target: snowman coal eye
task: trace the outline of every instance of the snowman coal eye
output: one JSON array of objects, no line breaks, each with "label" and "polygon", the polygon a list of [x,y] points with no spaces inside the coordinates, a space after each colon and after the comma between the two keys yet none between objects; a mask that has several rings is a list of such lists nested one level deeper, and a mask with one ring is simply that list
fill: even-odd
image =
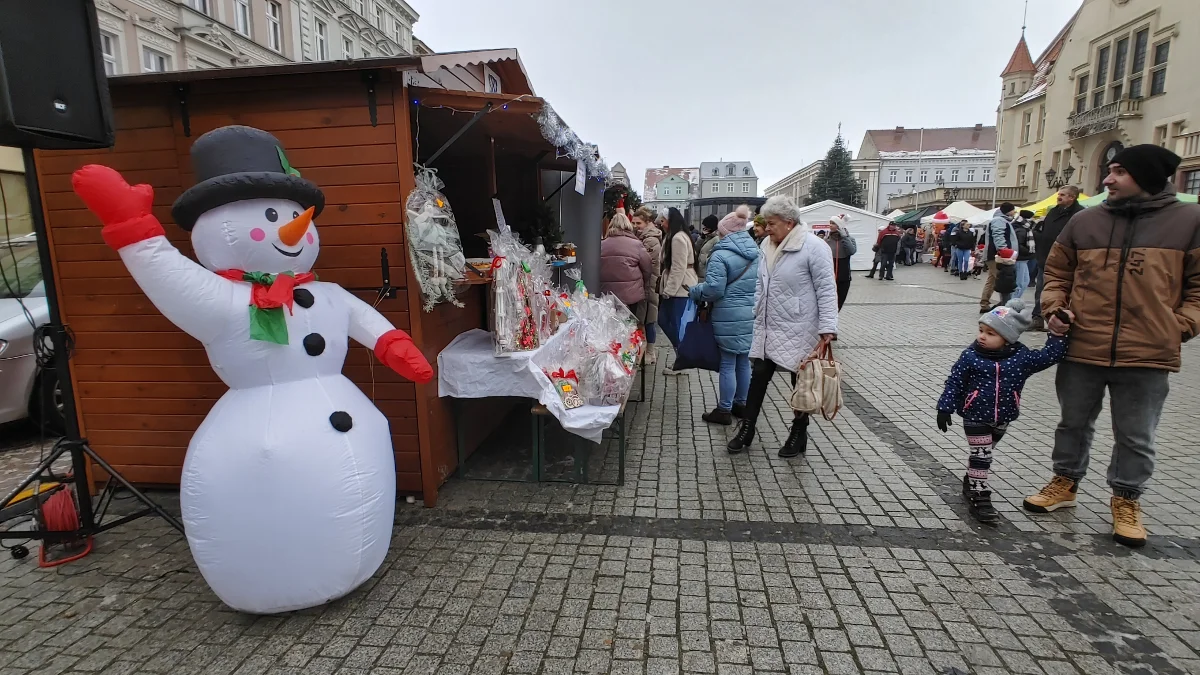
[{"label": "snowman coal eye", "polygon": [[300,214],[296,211],[294,211],[293,214],[293,219],[298,218]]},{"label": "snowman coal eye", "polygon": [[278,219],[278,214],[276,210],[272,208],[268,208],[265,212],[266,219],[270,222],[276,222]]}]

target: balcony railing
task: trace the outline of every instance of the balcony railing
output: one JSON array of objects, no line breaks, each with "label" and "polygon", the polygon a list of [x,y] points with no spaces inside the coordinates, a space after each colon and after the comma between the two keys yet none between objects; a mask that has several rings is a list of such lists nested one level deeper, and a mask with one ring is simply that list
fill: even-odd
[{"label": "balcony railing", "polygon": [[1175,140],[1175,153],[1185,160],[1194,159],[1200,156],[1200,131],[1178,136]]},{"label": "balcony railing", "polygon": [[1122,99],[1079,113],[1072,113],[1069,117],[1069,125],[1066,132],[1069,139],[1077,139],[1118,128],[1120,119],[1141,118],[1140,106],[1142,99]]},{"label": "balcony railing", "polygon": [[964,201],[981,208],[990,207],[994,197],[996,205],[1005,202],[1024,204],[1028,202],[1029,192],[1025,186],[1010,186],[1006,187],[937,188],[925,190],[915,193],[902,194],[889,198],[888,210],[917,208],[933,205],[947,205],[954,201]]}]

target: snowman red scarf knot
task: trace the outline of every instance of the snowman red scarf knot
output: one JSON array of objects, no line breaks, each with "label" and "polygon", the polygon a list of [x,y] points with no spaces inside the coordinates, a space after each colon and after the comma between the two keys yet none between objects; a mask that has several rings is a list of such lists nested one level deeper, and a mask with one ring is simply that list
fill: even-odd
[{"label": "snowman red scarf knot", "polygon": [[320,246],[315,220],[324,207],[324,193],[290,165],[278,139],[262,130],[229,125],[199,136],[190,150],[196,181],[172,206],[173,219],[190,234],[196,262],[181,254],[168,240],[152,210],[153,190],[149,185],[130,186],[113,168],[89,164],[73,174],[73,188],[104,225],[100,235],[117,253],[146,296],[175,325],[202,343],[215,373],[229,386],[190,440],[181,477],[180,503],[188,541],[199,571],[219,598],[234,609],[266,615],[320,605],[345,595],[368,579],[384,560],[392,534],[396,484],[391,432],[387,419],[342,371],[351,339],[370,348],[385,365],[414,382],[429,382],[434,372],[408,334],[395,328],[375,309],[336,284],[319,281],[311,271]]}]

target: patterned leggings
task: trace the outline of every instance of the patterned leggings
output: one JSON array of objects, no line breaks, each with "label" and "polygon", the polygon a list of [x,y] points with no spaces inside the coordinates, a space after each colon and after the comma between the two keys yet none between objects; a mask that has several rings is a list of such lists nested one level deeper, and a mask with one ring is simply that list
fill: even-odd
[{"label": "patterned leggings", "polygon": [[964,429],[970,452],[968,463],[967,475],[969,482],[969,489],[973,491],[990,491],[987,482],[995,448],[1004,436],[1007,428],[1007,424],[995,425],[964,421]]}]

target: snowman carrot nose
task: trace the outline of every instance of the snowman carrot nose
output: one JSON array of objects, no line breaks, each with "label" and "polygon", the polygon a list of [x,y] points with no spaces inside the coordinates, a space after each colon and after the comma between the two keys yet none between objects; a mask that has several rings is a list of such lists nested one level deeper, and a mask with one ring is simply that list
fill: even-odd
[{"label": "snowman carrot nose", "polygon": [[290,222],[279,228],[278,233],[279,238],[282,243],[287,246],[293,246],[297,244],[307,231],[314,214],[314,207],[310,207]]}]

